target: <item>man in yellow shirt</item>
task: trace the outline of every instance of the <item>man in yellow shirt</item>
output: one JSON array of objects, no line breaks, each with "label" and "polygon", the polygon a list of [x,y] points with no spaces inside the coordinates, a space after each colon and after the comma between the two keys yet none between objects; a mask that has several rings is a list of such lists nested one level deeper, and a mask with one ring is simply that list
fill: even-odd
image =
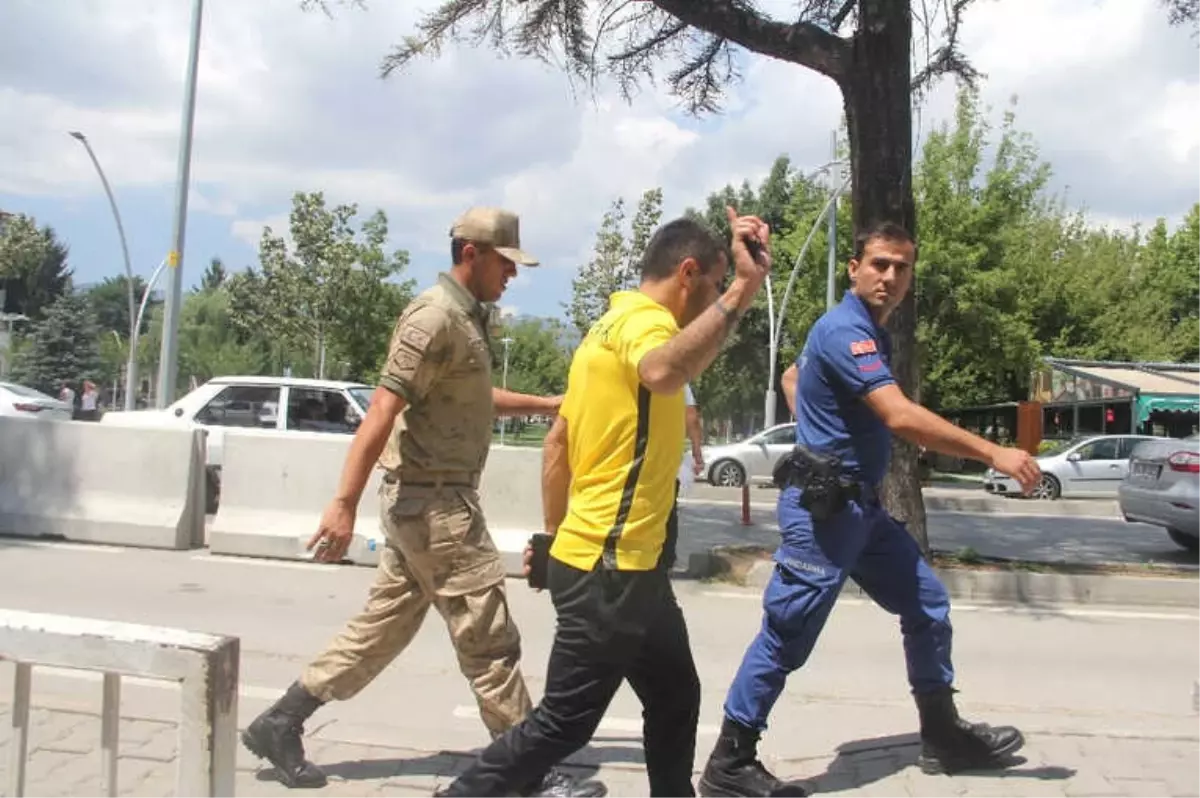
[{"label": "man in yellow shirt", "polygon": [[704,371],[763,283],[770,264],[767,226],[756,217],[739,217],[729,208],[735,278],[723,291],[728,264],[726,249],[704,226],[685,218],[661,226],[646,247],[639,290],[613,294],[609,311],[591,328],[573,358],[564,401],[544,447],[543,497],[546,532],[554,535],[546,577],[558,620],[542,702],[522,722],[494,741],[442,795],[500,796],[537,779],[590,740],[622,680],[628,680],[644,706],[644,753],[651,795],[690,796],[700,692],[685,621],[674,596],[663,556],[685,429],[684,385]]}]

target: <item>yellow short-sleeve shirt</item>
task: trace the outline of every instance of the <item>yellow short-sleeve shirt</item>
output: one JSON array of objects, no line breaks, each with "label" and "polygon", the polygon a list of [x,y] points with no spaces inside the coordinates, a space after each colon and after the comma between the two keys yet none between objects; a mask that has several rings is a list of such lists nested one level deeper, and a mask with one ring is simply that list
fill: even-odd
[{"label": "yellow short-sleeve shirt", "polygon": [[630,291],[613,294],[608,311],[591,328],[574,355],[561,411],[568,427],[568,457],[572,478],[566,517],[557,532],[550,554],[560,561],[582,570],[591,570],[602,556],[608,566],[623,570],[645,571],[656,567],[666,536],[666,524],[675,499],[675,484],[685,432],[685,403],[682,389],[672,394],[653,394],[639,381],[638,364],[647,353],[668,341],[680,331],[674,316],[664,307],[640,292]]}]

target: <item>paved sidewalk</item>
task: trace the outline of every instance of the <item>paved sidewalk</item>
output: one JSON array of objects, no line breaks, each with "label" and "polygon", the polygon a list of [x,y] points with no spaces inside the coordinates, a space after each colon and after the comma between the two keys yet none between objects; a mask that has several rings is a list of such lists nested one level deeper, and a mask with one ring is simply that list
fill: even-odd
[{"label": "paved sidewalk", "polygon": [[[1026,760],[1006,772],[955,776],[925,776],[914,765],[917,749],[913,735],[860,740],[819,755],[767,761],[781,776],[807,779],[815,792],[852,795],[1111,796],[1194,796],[1200,793],[1197,737],[1121,737],[1101,735],[1040,735],[1031,733],[1022,755]],[[320,795],[429,795],[452,779],[468,762],[470,753],[350,744],[326,739],[309,739],[309,756],[322,765],[331,778],[325,789],[302,793]],[[81,796],[101,794],[98,716],[90,712],[34,707],[26,790],[28,796]],[[122,718],[120,732],[119,794],[131,796],[167,796],[175,794],[176,729],[173,724],[157,720]],[[601,733],[590,747],[568,760],[574,774],[603,778],[613,796],[645,795],[647,789],[637,735],[609,736]],[[290,792],[273,779],[272,771],[239,746],[236,789],[239,796],[282,795]],[[8,763],[11,723],[8,705],[0,705],[0,762]],[[698,767],[707,755],[707,749],[697,752]],[[0,789],[8,786],[6,771]]]}]

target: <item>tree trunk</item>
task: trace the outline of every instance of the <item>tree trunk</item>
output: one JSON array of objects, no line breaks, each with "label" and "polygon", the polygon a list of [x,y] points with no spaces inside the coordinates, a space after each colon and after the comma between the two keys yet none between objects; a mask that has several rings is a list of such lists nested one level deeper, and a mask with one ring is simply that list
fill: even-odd
[{"label": "tree trunk", "polygon": [[[917,235],[912,180],[911,59],[911,13],[909,0],[860,0],[860,26],[852,41],[850,65],[841,83],[852,153],[853,215],[856,231],[877,221],[894,221]],[[908,524],[909,531],[927,554],[929,550],[916,447],[896,437],[891,464],[883,486],[883,503],[892,515]],[[894,340],[891,369],[904,393],[919,402],[919,373],[916,343],[915,276],[914,286],[891,317],[887,326]]]}]

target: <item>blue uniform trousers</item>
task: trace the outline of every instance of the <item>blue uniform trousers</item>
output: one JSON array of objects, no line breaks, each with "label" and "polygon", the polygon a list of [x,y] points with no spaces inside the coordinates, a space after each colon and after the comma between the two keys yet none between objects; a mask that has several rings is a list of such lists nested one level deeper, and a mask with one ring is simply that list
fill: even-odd
[{"label": "blue uniform trousers", "polygon": [[880,606],[899,617],[910,685],[915,693],[930,692],[951,685],[953,678],[948,593],[903,525],[889,516],[874,498],[850,505],[826,522],[814,523],[809,513],[798,505],[799,489],[790,488],[780,493],[778,514],[783,542],[775,555],[776,568],[764,592],[762,628],[747,650],[727,696],[724,713],[733,721],[762,731],[789,673],[801,667],[808,658],[848,575]]}]

